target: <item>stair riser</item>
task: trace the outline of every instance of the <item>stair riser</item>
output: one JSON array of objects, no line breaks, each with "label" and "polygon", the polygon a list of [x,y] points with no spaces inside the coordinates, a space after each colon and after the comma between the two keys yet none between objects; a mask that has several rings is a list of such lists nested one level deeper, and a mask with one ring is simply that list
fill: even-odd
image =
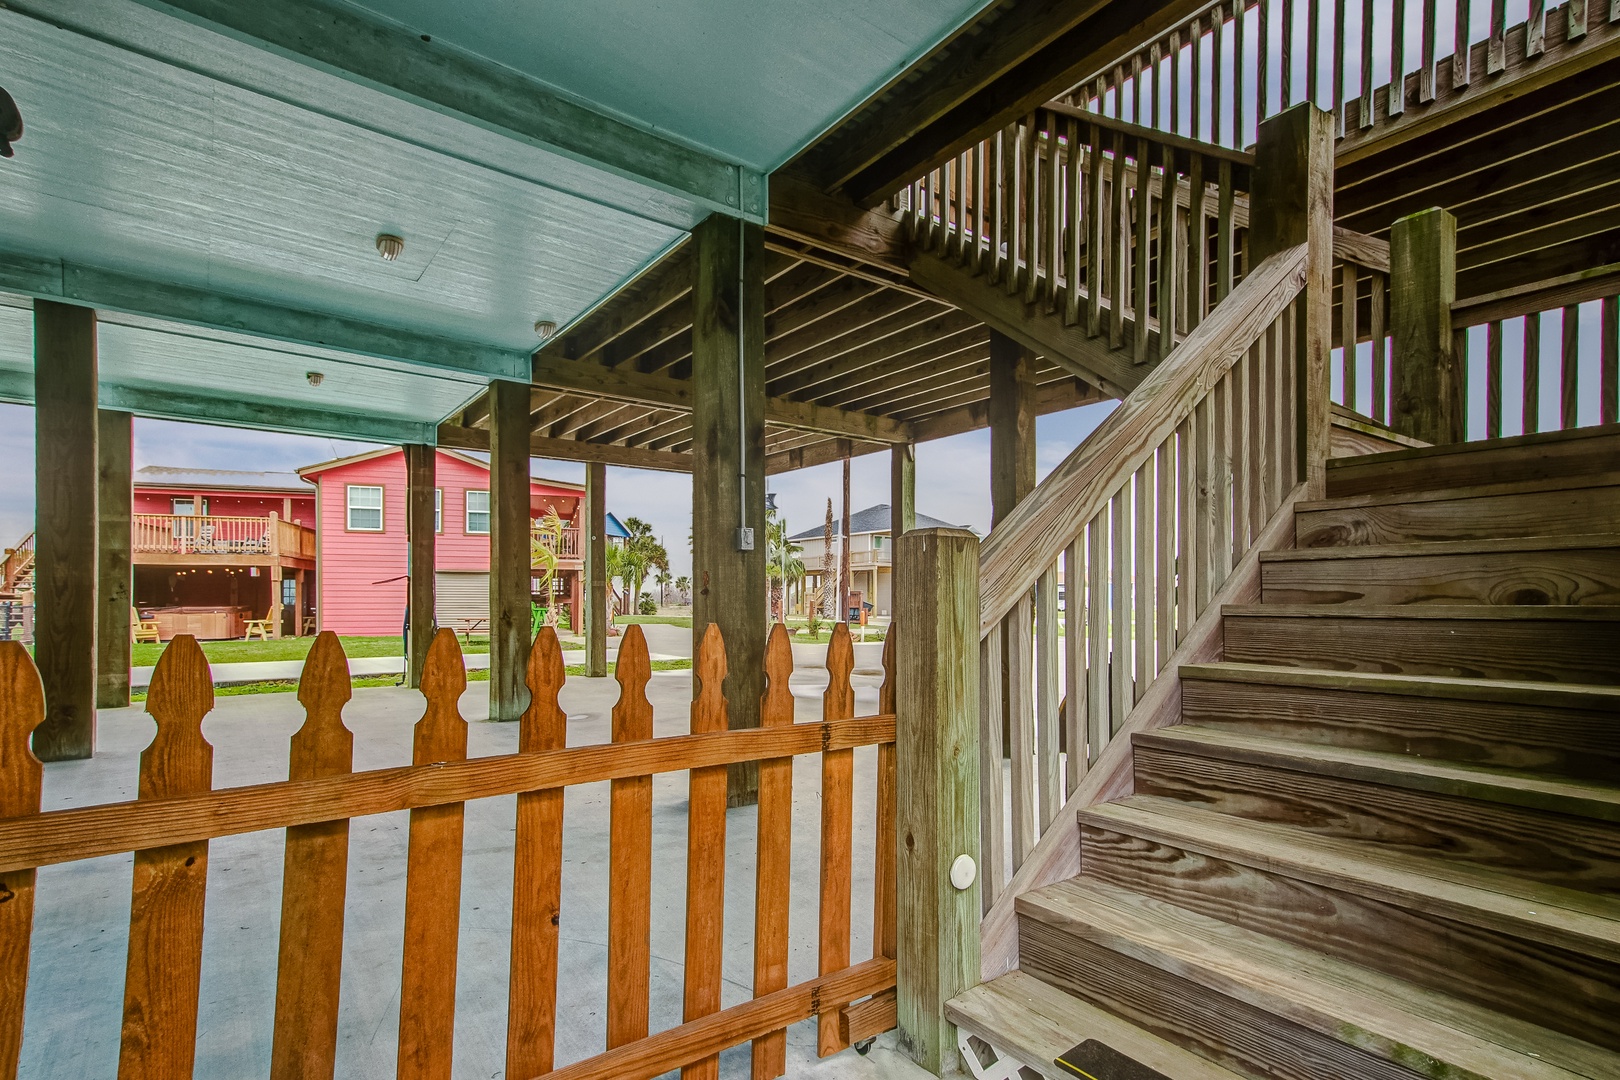
[{"label": "stair riser", "polygon": [[1433,555],[1410,555],[1341,559],[1308,559],[1269,561],[1262,565],[1262,602],[1266,604],[1378,604],[1397,605],[1433,603],[1511,605],[1620,605],[1620,547]]},{"label": "stair riser", "polygon": [[1392,461],[1359,461],[1327,469],[1327,498],[1337,498],[1368,494],[1443,490],[1453,488],[1548,479],[1609,471],[1620,457],[1620,433],[1608,433],[1537,442],[1530,445],[1508,445]]},{"label": "stair riser", "polygon": [[1620,624],[1561,620],[1384,619],[1328,616],[1307,618],[1246,616],[1224,619],[1224,657],[1227,661],[1366,672],[1620,685]]},{"label": "stair riser", "polygon": [[1297,543],[1300,548],[1389,544],[1598,533],[1612,529],[1620,517],[1620,485],[1522,493],[1479,498],[1453,499],[1304,511],[1296,515]]},{"label": "stair riser", "polygon": [[1139,745],[1133,750],[1136,793],[1172,798],[1245,819],[1295,825],[1320,834],[1376,842],[1400,851],[1461,860],[1562,886],[1596,892],[1620,893],[1620,831],[1609,823],[1429,791],[1411,790],[1346,778],[1227,760]]},{"label": "stair riser", "polygon": [[1187,723],[1304,742],[1591,779],[1608,779],[1620,774],[1620,714],[1593,711],[1539,707],[1531,704],[1357,692],[1322,687],[1290,686],[1184,678],[1182,682],[1182,720]]},{"label": "stair riser", "polygon": [[1265,1080],[1413,1080],[1415,1074],[1379,1055],[1350,1045],[1075,934],[1023,916],[1019,919],[1020,969],[1123,1018],[1161,1038],[1198,1053],[1234,1071]]},{"label": "stair riser", "polygon": [[1087,825],[1082,827],[1083,874],[1367,967],[1613,1048],[1620,1048],[1620,1014],[1612,1005],[1620,994],[1620,966],[1555,947],[1213,857]]}]

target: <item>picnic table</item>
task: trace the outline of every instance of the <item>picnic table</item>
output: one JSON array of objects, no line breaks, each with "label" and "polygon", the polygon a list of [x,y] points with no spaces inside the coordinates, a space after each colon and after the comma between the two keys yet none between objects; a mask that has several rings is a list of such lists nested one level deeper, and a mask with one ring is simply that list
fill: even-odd
[{"label": "picnic table", "polygon": [[484,617],[465,617],[453,618],[446,620],[452,630],[461,632],[466,642],[470,645],[470,637],[472,632],[487,629],[488,617]]}]

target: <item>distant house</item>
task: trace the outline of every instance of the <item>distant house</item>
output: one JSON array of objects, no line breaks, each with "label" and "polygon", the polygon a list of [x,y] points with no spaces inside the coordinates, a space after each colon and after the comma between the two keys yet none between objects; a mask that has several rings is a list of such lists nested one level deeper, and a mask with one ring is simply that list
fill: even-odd
[{"label": "distant house", "polygon": [[316,502],[314,488],[295,473],[146,466],[133,473],[131,535],[134,604],[143,617],[156,620],[163,641],[180,632],[207,639],[242,637],[247,620],[270,619],[277,635],[298,635],[313,611],[312,586],[316,563]]},{"label": "distant house", "polygon": [[[401,632],[406,604],[407,544],[406,519],[406,470],[403,450],[393,447],[299,468],[298,475],[315,485],[319,543],[319,567],[316,590],[319,627],[343,634],[395,634]],[[486,462],[465,454],[440,448],[436,461],[436,524],[435,557],[436,616],[439,625],[474,627],[489,614],[490,473]],[[558,558],[550,595],[534,595],[534,602],[558,606],[565,626],[582,610],[583,566],[577,521],[583,512],[584,486],[567,482],[535,478],[530,485],[530,519],[537,523],[552,511],[565,523],[560,545],[536,528],[533,544],[550,546]]]},{"label": "distant house", "polygon": [[[862,603],[871,604],[876,615],[889,616],[892,611],[892,571],[891,510],[889,504],[879,504],[851,514],[850,525],[850,585],[852,606],[857,592]],[[809,592],[821,587],[825,553],[825,523],[790,536],[789,540],[802,546],[799,558],[806,570],[805,590]],[[830,605],[838,571],[841,520],[835,517],[832,548],[833,554],[832,577],[828,579],[826,603]],[[916,517],[916,528],[953,527],[949,523],[918,513]]]}]

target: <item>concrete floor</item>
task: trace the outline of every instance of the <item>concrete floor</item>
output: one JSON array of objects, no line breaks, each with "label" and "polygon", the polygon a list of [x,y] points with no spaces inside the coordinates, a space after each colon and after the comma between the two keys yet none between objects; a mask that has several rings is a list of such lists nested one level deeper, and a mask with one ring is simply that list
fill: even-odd
[{"label": "concrete floor", "polygon": [[[116,1075],[132,858],[126,854],[42,869],[39,879],[21,1076],[42,1080]],[[269,1070],[284,835],[276,831],[217,840],[211,844],[196,1075],[203,1078],[264,1076]],[[408,815],[400,813],[352,822],[337,1076],[383,1079],[394,1075]],[[455,1033],[455,1077],[490,1078],[503,1076],[515,798],[505,797],[468,804]],[[558,1053],[559,1066],[593,1055],[603,1047],[606,958],[607,784],[569,789],[566,799]],[[686,850],[686,779],[680,774],[655,778],[651,1025],[654,1032],[680,1023]],[[216,788],[284,779],[289,739],[303,719],[293,694],[220,698],[203,731],[215,747]],[[93,760],[47,766],[44,804],[49,809],[134,798],[139,755],[156,728],[138,707],[101,713],[98,755]],[[819,756],[796,762],[790,977],[793,983],[815,977],[818,898]],[[751,996],[755,812],[741,807],[728,815],[724,1005]],[[421,698],[412,690],[381,688],[356,691],[344,717],[354,733],[356,770],[408,764]],[[871,954],[874,749],[856,754],[853,952],[857,960]],[[819,1063],[814,1057],[814,1023],[789,1031],[789,1076],[914,1077],[926,1075],[880,1043],[869,1058],[849,1052]],[[575,678],[563,690],[571,745],[607,742],[616,682]],[[515,752],[517,725],[487,722],[487,687],[479,682],[462,699],[472,757]],[[691,690],[689,671],[655,673],[649,691],[658,736],[685,733]],[[824,672],[805,671],[794,677],[800,720],[819,719]],[[857,712],[876,712],[877,678],[857,675]],[[722,1076],[748,1075],[747,1045],[722,1055]],[[654,652],[675,645],[675,635],[659,633]]]}]

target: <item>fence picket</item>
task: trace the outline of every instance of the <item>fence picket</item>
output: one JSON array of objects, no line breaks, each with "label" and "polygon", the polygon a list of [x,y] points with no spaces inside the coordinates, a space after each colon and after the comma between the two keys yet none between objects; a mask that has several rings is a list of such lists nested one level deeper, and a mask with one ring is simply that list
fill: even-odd
[{"label": "fence picket", "polygon": [[[772,758],[759,762],[755,917],[754,996],[759,998],[787,988],[792,828],[792,758]],[[764,656],[766,684],[761,703],[761,727],[790,727],[794,722],[794,701],[789,685],[793,664],[787,628],[779,623],[771,629]],[[785,1072],[786,1029],[777,1029],[752,1041],[752,1080],[773,1080]]]},{"label": "fence picket", "polygon": [[[350,821],[339,819],[286,829],[275,1016],[270,1074],[273,1080],[332,1077],[335,1068]],[[353,695],[347,660],[337,635],[326,630],[318,635],[306,658],[299,681],[298,699],[306,711],[306,721],[290,740],[289,781],[352,773],[353,735],[342,721],[342,710]]]},{"label": "fence picket", "polygon": [[[610,789],[610,870],[607,1021],[607,1045],[609,1050],[646,1037],[649,1029],[652,794],[652,777],[646,775],[613,780]],[[652,708],[645,691],[652,672],[644,635],[639,625],[626,627],[614,672],[622,692],[612,711],[612,743],[619,744],[650,740],[653,735]]]},{"label": "fence picket", "polygon": [[[194,1065],[208,849],[206,839],[135,852],[122,1030],[118,1075],[121,1080],[173,1080],[191,1077]],[[202,736],[201,723],[214,704],[212,681],[206,658],[192,635],[176,635],[161,655],[149,686],[147,711],[157,723],[157,735],[140,757],[139,800],[159,799],[207,791],[211,788],[213,748]]]},{"label": "fence picket", "polygon": [[[0,817],[10,818],[37,814],[40,809],[43,767],[30,748],[31,732],[45,720],[45,699],[40,677],[24,644],[12,641],[0,642]],[[23,1036],[24,1009],[29,963],[36,870],[28,868],[0,873],[0,963],[0,1076],[16,1077]]]},{"label": "fence picket", "polygon": [[[726,766],[692,769],[689,774],[686,927],[684,958],[684,1022],[691,1022],[719,1010],[724,948],[723,917],[725,904]],[[722,690],[727,671],[725,648],[719,625],[710,623],[700,643],[694,672],[700,688],[691,708],[691,734],[726,731],[728,725],[726,701]],[[717,1080],[719,1056],[709,1056],[682,1067],[682,1080]]]},{"label": "fence picket", "polygon": [[[506,1075],[532,1076],[551,1071],[554,1066],[563,832],[564,791],[560,788],[526,792],[517,796]],[[520,723],[518,753],[530,754],[563,749],[566,744],[566,716],[557,699],[566,677],[561,647],[553,627],[543,627],[531,646],[525,680],[532,696]]]},{"label": "fence picket", "polygon": [[[873,957],[893,959],[897,958],[896,803],[896,745],[883,742],[877,749]],[[897,707],[896,656],[896,627],[892,621],[886,632],[882,658],[884,677],[879,693],[879,714],[894,715]]]},{"label": "fence picket", "polygon": [[[820,910],[818,953],[818,974],[827,975],[849,967],[852,892],[853,750],[824,750],[822,757]],[[853,669],[853,648],[847,622],[835,625],[829,644],[827,659],[829,682],[823,698],[823,720],[845,719],[854,716],[854,692],[849,678]],[[818,1015],[817,1056],[825,1057],[844,1049],[837,1007],[830,1007]]]},{"label": "fence picket", "polygon": [[[410,812],[397,1068],[400,1080],[447,1080],[451,1076],[464,831],[464,802],[415,809]],[[425,660],[420,686],[427,706],[413,733],[413,765],[465,760],[468,727],[457,706],[467,681],[463,658],[453,630],[442,628],[436,631]]]}]

